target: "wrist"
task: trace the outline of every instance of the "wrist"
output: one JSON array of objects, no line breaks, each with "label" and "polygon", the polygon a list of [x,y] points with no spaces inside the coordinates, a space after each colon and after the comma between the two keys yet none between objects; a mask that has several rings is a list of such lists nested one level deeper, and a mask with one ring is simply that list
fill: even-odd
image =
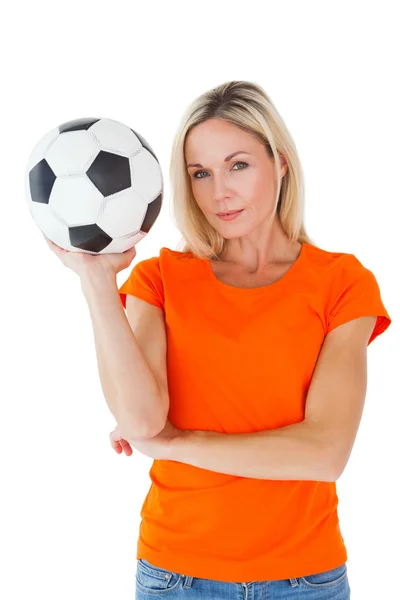
[{"label": "wrist", "polygon": [[180,462],[185,462],[185,458],[186,458],[190,455],[191,449],[195,444],[197,444],[203,433],[202,431],[192,430],[182,430],[176,437],[171,440],[169,447],[169,460]]},{"label": "wrist", "polygon": [[101,265],[95,266],[93,265],[82,271],[80,275],[80,280],[83,291],[90,288],[107,285],[114,284],[116,287],[116,275],[114,271],[105,267]]}]

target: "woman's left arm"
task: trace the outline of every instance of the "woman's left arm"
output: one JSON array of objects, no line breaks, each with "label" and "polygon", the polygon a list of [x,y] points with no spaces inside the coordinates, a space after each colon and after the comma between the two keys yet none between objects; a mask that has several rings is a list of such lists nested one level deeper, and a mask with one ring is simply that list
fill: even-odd
[{"label": "woman's left arm", "polygon": [[262,479],[332,481],[339,478],[349,459],[361,418],[366,394],[367,374],[367,344],[375,325],[376,316],[363,316],[347,322],[329,332],[326,336],[317,361],[307,395],[304,420],[281,428],[251,433],[227,434],[204,431],[184,431],[169,441],[167,459],[226,474]]}]

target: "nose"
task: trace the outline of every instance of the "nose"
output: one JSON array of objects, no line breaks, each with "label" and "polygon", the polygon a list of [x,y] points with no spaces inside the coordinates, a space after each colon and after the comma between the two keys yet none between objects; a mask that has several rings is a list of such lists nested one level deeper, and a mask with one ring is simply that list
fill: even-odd
[{"label": "nose", "polygon": [[[213,193],[215,201],[218,202],[224,201],[224,199],[230,197],[229,190],[229,186],[228,182],[227,177],[223,172],[219,175],[215,175],[214,178]],[[222,207],[221,210],[225,210]]]}]

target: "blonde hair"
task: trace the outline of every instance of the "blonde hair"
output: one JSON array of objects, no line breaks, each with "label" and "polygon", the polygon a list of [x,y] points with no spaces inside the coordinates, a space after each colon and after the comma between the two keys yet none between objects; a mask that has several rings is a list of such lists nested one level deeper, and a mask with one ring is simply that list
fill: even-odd
[{"label": "blonde hair", "polygon": [[[182,237],[177,246],[184,244],[180,251],[193,253],[196,257],[208,259],[218,258],[224,247],[225,239],[212,227],[199,207],[193,195],[189,175],[187,171],[184,152],[186,136],[193,127],[212,118],[223,119],[256,136],[264,144],[269,157],[274,157],[278,185],[277,194],[271,224],[277,211],[283,229],[291,242],[303,242],[315,244],[306,233],[303,221],[304,215],[304,179],[301,165],[295,144],[286,126],[271,100],[263,89],[255,83],[244,81],[229,81],[204,93],[190,104],[182,118],[173,142],[170,166],[170,179],[173,201],[172,205],[173,211],[172,217]],[[279,155],[283,156],[287,163],[287,171],[281,180]]]}]

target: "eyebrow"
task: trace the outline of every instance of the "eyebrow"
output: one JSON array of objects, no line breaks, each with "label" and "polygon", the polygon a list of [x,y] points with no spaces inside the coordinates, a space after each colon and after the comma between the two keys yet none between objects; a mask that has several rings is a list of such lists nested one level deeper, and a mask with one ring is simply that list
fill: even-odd
[{"label": "eyebrow", "polygon": [[[236,155],[241,153],[244,154],[250,154],[250,153],[243,151],[239,150],[227,156],[224,160],[224,162],[227,162]],[[192,167],[196,167],[203,168],[203,165],[202,165],[198,163],[194,164],[193,165],[192,163],[187,165],[187,168]]]}]

